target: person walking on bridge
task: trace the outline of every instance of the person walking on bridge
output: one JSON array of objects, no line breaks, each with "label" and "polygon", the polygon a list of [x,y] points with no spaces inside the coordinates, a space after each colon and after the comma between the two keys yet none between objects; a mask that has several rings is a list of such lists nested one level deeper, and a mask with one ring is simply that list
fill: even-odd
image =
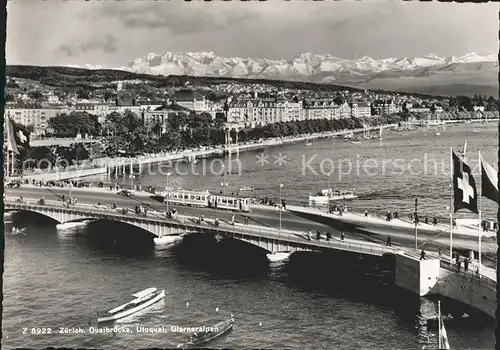
[{"label": "person walking on bridge", "polygon": [[389,235],[387,238],[386,246],[392,247],[390,246],[392,246],[391,242],[391,238]]},{"label": "person walking on bridge", "polygon": [[420,257],[420,260],[425,260],[425,258],[426,254],[424,250],[422,249]]},{"label": "person walking on bridge", "polygon": [[311,238],[311,230],[309,229],[307,233],[307,238],[310,242]]}]

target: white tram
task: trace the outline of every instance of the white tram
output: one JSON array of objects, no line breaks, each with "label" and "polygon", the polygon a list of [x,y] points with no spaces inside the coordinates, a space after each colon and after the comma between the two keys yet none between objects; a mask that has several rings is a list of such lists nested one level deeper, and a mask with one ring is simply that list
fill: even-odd
[{"label": "white tram", "polygon": [[250,199],[248,198],[235,197],[231,196],[217,195],[210,195],[208,207],[216,209],[224,209],[240,211],[246,212],[250,212]]},{"label": "white tram", "polygon": [[179,190],[175,190],[173,191],[169,191],[165,192],[164,203],[168,202],[171,203],[192,206],[209,207],[209,199],[210,195],[208,191],[199,192],[195,191]]},{"label": "white tram", "polygon": [[173,190],[164,192],[164,203],[170,203],[191,206],[203,207],[217,209],[222,209],[249,212],[251,202],[249,198],[245,198],[232,196],[218,195],[212,195],[207,191],[201,191]]}]

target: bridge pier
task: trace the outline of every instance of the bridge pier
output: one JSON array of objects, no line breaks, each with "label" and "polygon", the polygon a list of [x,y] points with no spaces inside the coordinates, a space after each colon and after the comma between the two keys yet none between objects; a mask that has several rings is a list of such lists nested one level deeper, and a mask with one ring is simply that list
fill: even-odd
[{"label": "bridge pier", "polygon": [[417,258],[401,254],[396,254],[395,264],[395,284],[420,296],[424,296],[428,294],[438,281],[440,268],[440,259],[435,259],[421,260]]}]

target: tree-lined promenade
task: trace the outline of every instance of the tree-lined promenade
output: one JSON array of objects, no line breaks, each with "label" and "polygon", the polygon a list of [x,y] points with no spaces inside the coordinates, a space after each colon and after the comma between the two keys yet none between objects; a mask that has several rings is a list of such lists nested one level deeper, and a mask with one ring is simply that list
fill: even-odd
[{"label": "tree-lined promenade", "polygon": [[[58,137],[74,137],[78,134],[99,138],[101,142],[85,144],[78,143],[68,146],[50,146],[34,147],[22,151],[21,155],[16,159],[16,167],[19,171],[29,158],[34,164],[43,159],[39,166],[43,169],[65,166],[104,157],[121,157],[135,156],[144,154],[175,153],[202,147],[221,147],[225,145],[225,127],[224,120],[217,118],[213,119],[209,114],[180,113],[174,118],[167,120],[163,125],[157,124],[146,126],[142,118],[127,110],[122,115],[116,112],[109,114],[102,126],[98,121],[96,116],[83,112],[77,112],[69,114],[63,114],[49,120],[49,126],[52,131],[52,135]],[[229,131],[232,139],[244,143],[266,139],[292,138],[310,134],[360,129],[366,127],[397,123],[405,117],[397,113],[390,116],[379,116],[367,118],[350,118],[338,120],[319,119],[315,120],[282,122],[239,131],[237,136],[235,130]]]}]

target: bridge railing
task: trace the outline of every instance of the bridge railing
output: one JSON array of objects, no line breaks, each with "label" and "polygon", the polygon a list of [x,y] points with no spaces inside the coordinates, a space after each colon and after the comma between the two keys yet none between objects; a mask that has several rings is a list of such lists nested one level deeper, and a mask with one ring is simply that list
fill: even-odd
[{"label": "bridge railing", "polygon": [[445,269],[453,272],[463,277],[468,278],[495,290],[498,282],[483,274],[480,274],[476,271],[469,269],[466,272],[462,267],[459,271],[457,264],[450,263],[449,259],[444,259],[446,260],[441,260],[441,267]]},{"label": "bridge railing", "polygon": [[308,247],[327,248],[334,248],[347,251],[369,254],[382,255],[386,253],[394,253],[402,249],[397,247],[388,247],[379,245],[372,243],[365,243],[354,242],[348,239],[342,240],[333,236],[329,241],[325,239],[324,234],[319,241],[313,237],[309,240],[306,232],[266,228],[253,225],[237,224],[231,224],[224,221],[218,226],[207,221],[198,222],[196,218],[185,216],[178,216],[177,219],[169,219],[166,214],[156,211],[148,211],[146,215],[137,214],[133,211],[128,210],[127,214],[123,214],[120,207],[114,208],[108,205],[97,205],[81,203],[72,204],[70,205],[61,201],[46,200],[44,205],[36,200],[26,199],[22,202],[12,198],[6,198],[5,203],[10,205],[15,208],[29,210],[33,211],[47,209],[61,210],[66,212],[70,212],[84,216],[90,216],[94,215],[99,216],[105,215],[120,220],[127,221],[131,219],[140,222],[144,220],[149,222],[154,221],[161,223],[169,223],[180,227],[189,230],[209,231],[218,233],[238,235],[249,237],[264,238],[303,245]]}]

